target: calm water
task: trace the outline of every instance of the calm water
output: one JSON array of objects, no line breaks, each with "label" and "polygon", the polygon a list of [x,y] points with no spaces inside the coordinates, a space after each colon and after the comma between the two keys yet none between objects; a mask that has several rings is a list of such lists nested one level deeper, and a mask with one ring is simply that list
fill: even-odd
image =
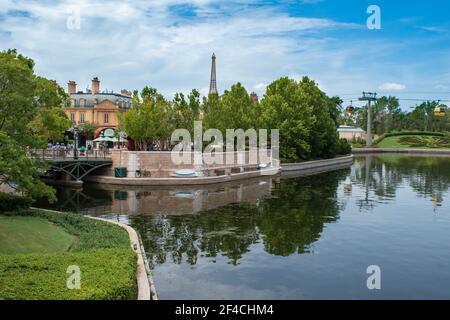
[{"label": "calm water", "polygon": [[[450,158],[411,157],[385,155],[358,157],[351,169],[306,177],[288,178],[264,178],[226,185],[183,189],[144,188],[124,191],[110,186],[102,190],[86,185],[84,190],[59,190],[60,201],[54,208],[76,211],[94,215],[105,215],[129,224],[141,233],[160,299],[359,299],[411,299],[450,299]],[[370,264],[381,267],[381,290],[368,290],[366,284],[369,275],[365,272]]]}]

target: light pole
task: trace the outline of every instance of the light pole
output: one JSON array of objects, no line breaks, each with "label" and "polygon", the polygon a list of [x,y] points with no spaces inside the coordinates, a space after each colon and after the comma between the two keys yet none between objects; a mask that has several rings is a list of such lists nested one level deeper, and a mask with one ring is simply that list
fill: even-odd
[{"label": "light pole", "polygon": [[77,124],[75,124],[73,129],[74,139],[74,152],[73,156],[76,161],[78,159],[77,148],[78,142],[78,138],[79,128]]},{"label": "light pole", "polygon": [[371,128],[372,124],[371,113],[371,102],[377,100],[376,95],[377,97],[377,93],[365,92],[363,92],[363,96],[358,100],[361,101],[368,101],[367,120],[367,127],[366,142],[366,146],[368,147],[372,146],[372,137]]}]

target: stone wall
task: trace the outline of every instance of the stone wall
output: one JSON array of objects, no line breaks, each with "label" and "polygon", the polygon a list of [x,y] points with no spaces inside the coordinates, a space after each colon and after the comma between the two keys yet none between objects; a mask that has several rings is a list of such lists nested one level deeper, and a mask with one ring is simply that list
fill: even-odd
[{"label": "stone wall", "polygon": [[[127,167],[127,178],[135,178],[137,170],[150,172],[150,178],[169,178],[176,170],[183,169],[191,169],[197,172],[199,176],[211,176],[226,175],[230,173],[237,173],[247,171],[255,171],[259,163],[270,163],[270,158],[260,157],[257,159],[251,157],[249,152],[244,152],[240,153],[236,152],[224,152],[213,154],[198,154],[199,157],[203,157],[203,164],[199,165],[194,163],[194,158],[198,155],[193,152],[187,153],[186,163],[177,164],[172,159],[172,152],[156,151],[142,152],[144,151],[136,151],[112,150],[112,159],[113,163],[111,167],[99,173],[108,176],[114,176],[114,167]],[[216,163],[213,163],[214,158]]]}]

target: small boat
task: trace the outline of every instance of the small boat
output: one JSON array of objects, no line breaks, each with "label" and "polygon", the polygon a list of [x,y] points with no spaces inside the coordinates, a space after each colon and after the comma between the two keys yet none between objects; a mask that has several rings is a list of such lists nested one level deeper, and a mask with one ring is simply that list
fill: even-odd
[{"label": "small boat", "polygon": [[197,177],[197,173],[193,170],[189,169],[182,169],[175,171],[173,174],[173,176],[180,177]]}]

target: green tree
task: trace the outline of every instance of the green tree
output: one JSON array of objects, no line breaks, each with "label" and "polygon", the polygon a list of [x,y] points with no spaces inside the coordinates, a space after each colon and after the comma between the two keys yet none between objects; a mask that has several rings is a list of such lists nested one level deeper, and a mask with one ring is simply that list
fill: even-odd
[{"label": "green tree", "polygon": [[99,127],[98,125],[93,123],[87,122],[81,124],[80,127],[82,134],[89,140],[93,140],[94,138],[95,132]]},{"label": "green tree", "polygon": [[301,159],[307,160],[313,158],[325,158],[332,157],[337,151],[338,139],[337,128],[340,100],[336,98],[329,98],[318,88],[315,82],[306,77],[298,81],[285,77],[275,81],[268,86],[262,102],[263,118],[264,126],[269,129],[280,129],[280,159],[289,161]]},{"label": "green tree", "polygon": [[187,98],[187,100],[183,93],[176,93],[174,99],[173,103],[174,107],[174,119],[176,128],[182,128],[186,129],[193,134],[193,129],[194,121],[199,120],[201,108],[200,95],[197,89],[193,89]]},{"label": "green tree", "polygon": [[46,196],[51,200],[55,200],[53,189],[40,182],[38,178],[45,170],[45,164],[36,159],[27,156],[26,149],[41,148],[45,147],[48,139],[60,139],[70,122],[61,108],[69,100],[63,89],[53,82],[42,77],[37,76],[34,72],[34,61],[20,54],[16,50],[0,51],[0,183],[8,184],[17,191],[27,196],[36,197]]},{"label": "green tree", "polygon": [[135,90],[133,97],[132,107],[125,112],[119,115],[119,127],[123,130],[133,139],[137,150],[147,150],[152,144],[159,145],[162,150],[168,149],[168,142],[171,134],[174,128],[175,111],[173,105],[166,100],[155,88],[145,87],[140,94]]}]

